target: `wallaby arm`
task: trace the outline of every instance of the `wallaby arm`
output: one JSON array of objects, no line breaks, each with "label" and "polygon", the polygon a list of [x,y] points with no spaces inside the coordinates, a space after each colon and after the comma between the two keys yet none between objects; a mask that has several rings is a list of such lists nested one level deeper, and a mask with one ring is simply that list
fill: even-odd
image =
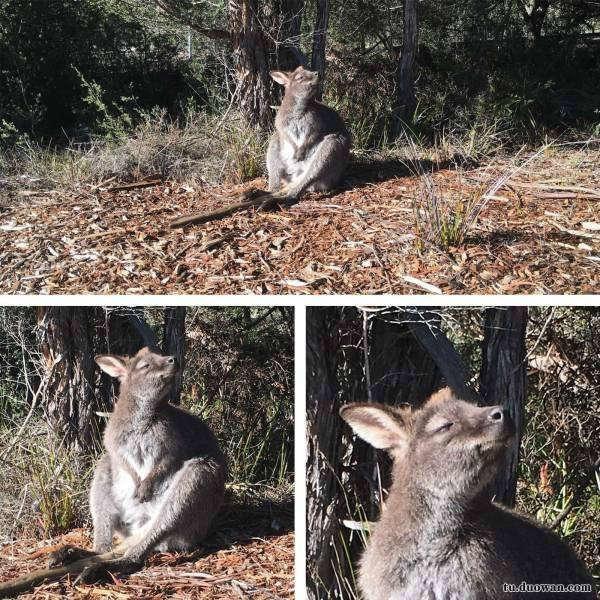
[{"label": "wallaby arm", "polygon": [[118,461],[121,466],[130,476],[133,480],[137,489],[138,485],[139,487],[141,481],[136,471],[134,470],[126,459],[122,457],[118,457]]},{"label": "wallaby arm", "polygon": [[176,461],[167,455],[166,455],[158,461],[144,479],[140,480],[138,478],[135,495],[142,502],[150,499],[156,486],[167,476],[180,468],[180,461]]},{"label": "wallaby arm", "polygon": [[[294,157],[296,160],[303,161],[306,157],[308,151],[315,148],[319,140],[322,136],[321,130],[312,130],[307,133],[302,145],[300,147],[293,142],[294,150]],[[287,136],[289,140],[289,136]]]}]

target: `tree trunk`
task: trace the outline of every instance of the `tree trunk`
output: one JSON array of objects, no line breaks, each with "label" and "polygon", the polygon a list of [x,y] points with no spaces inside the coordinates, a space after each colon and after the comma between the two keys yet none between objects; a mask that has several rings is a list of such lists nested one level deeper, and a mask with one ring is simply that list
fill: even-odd
[{"label": "tree trunk", "polygon": [[415,71],[414,66],[418,43],[418,23],[417,0],[404,0],[403,33],[403,42],[396,75],[396,94],[393,107],[393,135],[398,136],[402,131],[402,122],[407,122],[411,120],[416,105],[415,88]]},{"label": "tree trunk", "polygon": [[94,320],[96,309],[83,307],[39,307],[38,312],[38,337],[41,353],[45,360],[45,376],[48,380],[44,409],[46,417],[55,433],[69,446],[78,448],[87,454],[92,451],[100,436],[100,428],[95,412],[99,407],[95,392],[95,371],[93,339]]},{"label": "tree trunk", "polygon": [[467,367],[451,341],[447,337],[441,328],[441,321],[440,314],[433,309],[420,308],[405,311],[405,317],[409,323],[410,330],[424,350],[433,361],[443,377],[444,384],[451,388],[458,397],[464,400],[475,402],[479,401],[479,396],[468,384],[470,377]]},{"label": "tree trunk", "polygon": [[270,107],[278,102],[279,89],[273,85],[269,73],[271,67],[286,70],[294,68],[305,61],[299,47],[301,24],[304,0],[274,0],[268,3],[257,0],[229,0],[227,4],[228,22],[225,29],[205,22],[206,14],[193,0],[154,0],[155,4],[172,18],[192,28],[198,33],[212,40],[226,44],[231,48],[237,81],[236,92],[237,105],[248,125],[266,130],[270,128],[274,119],[274,112]]},{"label": "tree trunk", "polygon": [[311,70],[319,72],[319,88],[318,99],[320,99],[323,93],[326,63],[326,44],[329,15],[329,0],[316,0],[316,10],[311,61]]},{"label": "tree trunk", "polygon": [[[126,356],[131,356],[137,353],[144,345],[148,345],[134,323],[134,319],[144,320],[143,309],[122,307],[107,307],[99,314],[98,332],[96,336],[96,353],[101,354],[105,353]],[[111,411],[118,394],[119,388],[118,381],[101,371],[97,391],[98,403],[102,411]]]},{"label": "tree trunk", "polygon": [[526,363],[525,338],[528,314],[527,307],[505,307],[503,308],[488,308],[485,312],[483,351],[481,374],[481,395],[485,405],[501,405],[508,411],[515,424],[516,430],[515,440],[507,453],[504,466],[491,488],[496,500],[509,506],[514,506],[516,493],[516,477],[519,455],[519,451],[524,422],[524,404],[526,396]]},{"label": "tree trunk", "polygon": [[[372,385],[371,394],[373,401],[396,406],[405,403],[418,406],[443,385],[442,374],[430,356],[425,352],[411,329],[412,321],[419,317],[404,310],[400,310],[387,318],[376,316],[372,317],[370,352],[369,351],[372,376]],[[438,315],[432,315],[431,326],[439,329],[440,319]]]},{"label": "tree trunk", "polygon": [[268,42],[265,37],[259,17],[258,8],[259,0],[229,0],[229,19],[234,61],[238,82],[237,91],[239,98],[239,107],[246,121],[253,127],[258,127],[265,130],[269,129],[274,119],[274,112],[270,107],[272,100],[272,84],[270,76]]},{"label": "tree trunk", "polygon": [[182,385],[185,356],[186,343],[185,332],[185,325],[186,307],[166,307],[164,311],[164,318],[162,350],[164,354],[175,356],[179,368],[172,389],[169,396],[169,401],[174,404],[179,404]]},{"label": "tree trunk", "polygon": [[277,50],[276,64],[278,69],[286,71],[292,70],[301,64],[305,64],[306,60],[300,49],[300,37],[304,0],[281,0],[280,6],[279,27],[270,29],[278,31]]},{"label": "tree trunk", "polygon": [[338,412],[341,403],[338,397],[338,385],[336,377],[338,336],[335,330],[338,320],[339,309],[308,307],[307,312],[307,383],[307,426],[308,430],[307,485],[307,583],[309,599],[316,600],[326,597],[335,584],[335,574],[331,566],[336,553],[333,546],[338,545],[339,518],[338,513],[340,502],[338,486],[340,459],[338,455],[341,445],[340,420]]}]

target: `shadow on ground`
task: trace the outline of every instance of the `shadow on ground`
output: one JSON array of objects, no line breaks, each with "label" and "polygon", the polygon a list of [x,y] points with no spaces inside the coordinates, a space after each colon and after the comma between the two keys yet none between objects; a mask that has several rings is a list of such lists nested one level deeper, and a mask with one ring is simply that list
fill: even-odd
[{"label": "shadow on ground", "polygon": [[[235,503],[226,504],[216,518],[211,532],[198,549],[191,552],[174,555],[168,564],[173,565],[195,561],[218,551],[228,549],[235,545],[240,546],[253,542],[258,538],[263,538],[275,537],[292,532],[294,527],[294,507],[293,500],[287,500],[280,502],[264,501],[251,505],[246,505]],[[150,563],[154,562],[151,558]]]},{"label": "shadow on ground", "polygon": [[420,160],[378,159],[363,159],[355,157],[351,159],[342,187],[343,190],[349,190],[392,179],[418,176],[425,173],[433,173],[445,169],[474,168],[479,165],[474,161],[465,159],[462,155],[456,154],[443,161],[435,161],[424,159]]}]

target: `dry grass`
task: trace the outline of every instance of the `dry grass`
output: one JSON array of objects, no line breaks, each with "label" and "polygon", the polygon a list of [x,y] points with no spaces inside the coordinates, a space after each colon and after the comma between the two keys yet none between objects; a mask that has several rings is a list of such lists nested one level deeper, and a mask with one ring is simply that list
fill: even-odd
[{"label": "dry grass", "polygon": [[[35,420],[22,431],[19,439],[15,439],[15,429],[4,429],[0,434],[0,478],[3,482],[0,492],[0,543],[13,539],[18,535],[34,536],[40,538],[56,535],[81,525],[89,519],[86,497],[91,477],[91,459],[85,460],[74,450],[67,449],[51,435],[46,424]],[[5,452],[10,447],[10,453]]]},{"label": "dry grass", "polygon": [[128,137],[115,142],[97,141],[72,145],[65,149],[58,149],[23,139],[12,148],[0,154],[0,172],[8,176],[3,182],[6,187],[18,188],[23,185],[32,188],[70,189],[79,184],[100,182],[109,179],[120,181],[137,181],[149,176],[195,184],[201,182],[214,184],[218,182],[239,183],[262,175],[266,142],[260,134],[246,125],[239,115],[233,112],[220,117],[190,112],[183,123],[170,119],[164,110],[158,110],[146,115]]}]

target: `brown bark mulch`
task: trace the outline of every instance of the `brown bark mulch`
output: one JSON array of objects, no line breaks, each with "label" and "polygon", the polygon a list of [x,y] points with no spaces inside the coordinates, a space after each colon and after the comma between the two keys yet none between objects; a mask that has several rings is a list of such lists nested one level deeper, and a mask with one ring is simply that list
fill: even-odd
[{"label": "brown bark mulch", "polygon": [[[0,200],[0,293],[180,294],[398,294],[434,292],[472,294],[566,294],[597,293],[600,281],[600,149],[560,148],[539,156],[490,199],[463,244],[443,250],[418,236],[412,200],[422,187],[420,178],[384,163],[351,168],[344,191],[330,195],[308,195],[295,205],[274,211],[247,210],[215,222],[171,230],[168,223],[182,215],[213,210],[235,201],[240,192],[265,184],[259,180],[228,190],[166,182],[139,187],[81,186],[71,192],[20,190]],[[511,167],[508,162],[467,170],[439,169],[431,175],[442,194],[467,197]]]},{"label": "brown bark mulch", "polygon": [[[232,501],[227,503],[216,518],[212,532],[197,550],[187,553],[161,553],[150,556],[142,569],[128,576],[112,574],[108,582],[91,585],[74,583],[75,577],[63,577],[60,581],[37,586],[30,592],[18,597],[33,600],[61,598],[74,599],[103,597],[116,600],[130,598],[158,599],[169,598],[215,600],[229,600],[233,598],[251,598],[255,600],[288,600],[294,597],[294,561],[293,504],[286,491],[272,489],[257,495],[257,490],[246,486],[243,492],[243,502]],[[31,533],[23,532],[16,540],[0,545],[0,582],[4,582],[48,566],[49,553],[65,545],[91,549],[91,532],[85,528],[78,528],[53,538],[40,540]]]},{"label": "brown bark mulch", "polygon": [[[61,598],[74,599],[90,598],[125,599],[134,598],[155,599],[170,598],[216,600],[229,600],[233,598],[251,598],[255,600],[286,600],[294,597],[294,536],[292,532],[284,534],[250,538],[242,542],[236,542],[216,550],[210,547],[188,554],[158,554],[151,557],[143,570],[126,577],[113,576],[113,583],[91,585],[75,584],[69,579],[42,585],[18,597],[33,600]],[[40,542],[23,539],[0,548],[0,581],[6,581],[34,570],[47,567],[48,553],[64,544],[90,547],[89,532],[79,529],[57,538]]]}]

